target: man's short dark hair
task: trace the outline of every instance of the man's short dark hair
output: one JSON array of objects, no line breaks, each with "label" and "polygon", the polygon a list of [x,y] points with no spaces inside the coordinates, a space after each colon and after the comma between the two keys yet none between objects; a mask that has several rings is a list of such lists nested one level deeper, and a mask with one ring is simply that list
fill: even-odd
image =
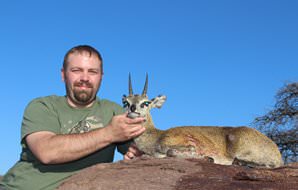
[{"label": "man's short dark hair", "polygon": [[98,57],[97,58],[101,61],[101,72],[103,72],[103,62],[101,54],[94,48],[92,46],[88,45],[80,45],[76,46],[72,48],[65,54],[63,64],[63,69],[66,70],[68,62],[69,55],[75,53],[80,53],[80,54],[85,52],[89,53],[90,56],[94,55]]}]

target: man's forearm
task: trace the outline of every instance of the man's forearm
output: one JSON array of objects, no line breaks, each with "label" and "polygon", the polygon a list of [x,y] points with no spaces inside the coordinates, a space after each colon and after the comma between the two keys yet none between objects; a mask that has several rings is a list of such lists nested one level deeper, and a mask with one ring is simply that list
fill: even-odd
[{"label": "man's forearm", "polygon": [[[37,154],[35,154],[42,163],[47,164],[59,164],[79,159],[90,154],[107,146],[112,143],[111,139],[108,132],[107,128],[96,129],[96,130],[85,133],[78,134],[56,135],[57,134],[51,135],[47,135],[41,136],[32,142],[36,145],[29,147]],[[30,135],[35,135],[34,133]]]},{"label": "man's forearm", "polygon": [[52,137],[52,144],[53,148],[58,147],[54,153],[53,158],[55,158],[51,161],[51,165],[52,164],[62,163],[79,159],[90,154],[107,146],[112,143],[110,138],[109,140],[106,130],[106,128],[102,128],[86,133],[79,134],[61,135],[57,135]]}]

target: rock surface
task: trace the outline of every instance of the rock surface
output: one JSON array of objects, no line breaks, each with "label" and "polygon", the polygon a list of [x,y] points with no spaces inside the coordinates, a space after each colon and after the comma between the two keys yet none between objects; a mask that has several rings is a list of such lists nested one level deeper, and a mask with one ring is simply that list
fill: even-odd
[{"label": "rock surface", "polygon": [[146,158],[141,158],[130,161],[121,161],[116,163],[104,164],[100,164],[87,168],[75,175],[71,177],[58,187],[58,190],[146,190],[194,190],[200,189],[207,190],[211,189],[248,190],[254,189],[263,190],[298,190],[298,163],[294,163],[288,166],[274,169],[254,169],[241,166],[227,166],[219,165],[196,159],[184,159],[166,158],[162,159]]}]

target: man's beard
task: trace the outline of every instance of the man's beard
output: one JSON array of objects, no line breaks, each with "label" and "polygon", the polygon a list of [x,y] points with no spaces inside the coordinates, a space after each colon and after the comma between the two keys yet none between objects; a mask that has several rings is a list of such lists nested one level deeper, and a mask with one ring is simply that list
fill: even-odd
[{"label": "man's beard", "polygon": [[[95,95],[94,90],[95,90],[92,84],[88,82],[75,82],[74,85],[73,89],[69,89],[67,86],[68,94],[73,101],[78,104],[82,105],[86,105],[90,103],[95,99]],[[86,87],[86,89],[80,89],[81,85],[82,86]],[[73,92],[70,92],[71,91]]]},{"label": "man's beard", "polygon": [[93,99],[92,94],[93,90],[89,91],[85,90],[77,90],[75,88],[73,92],[75,100],[78,102],[82,104],[85,104],[91,102],[94,98]]}]

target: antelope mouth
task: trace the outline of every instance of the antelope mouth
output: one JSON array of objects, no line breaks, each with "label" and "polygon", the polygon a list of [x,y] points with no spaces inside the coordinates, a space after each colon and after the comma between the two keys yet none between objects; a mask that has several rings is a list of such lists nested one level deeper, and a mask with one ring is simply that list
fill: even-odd
[{"label": "antelope mouth", "polygon": [[130,118],[133,119],[135,118],[140,117],[141,114],[136,112],[130,112],[126,115]]}]

